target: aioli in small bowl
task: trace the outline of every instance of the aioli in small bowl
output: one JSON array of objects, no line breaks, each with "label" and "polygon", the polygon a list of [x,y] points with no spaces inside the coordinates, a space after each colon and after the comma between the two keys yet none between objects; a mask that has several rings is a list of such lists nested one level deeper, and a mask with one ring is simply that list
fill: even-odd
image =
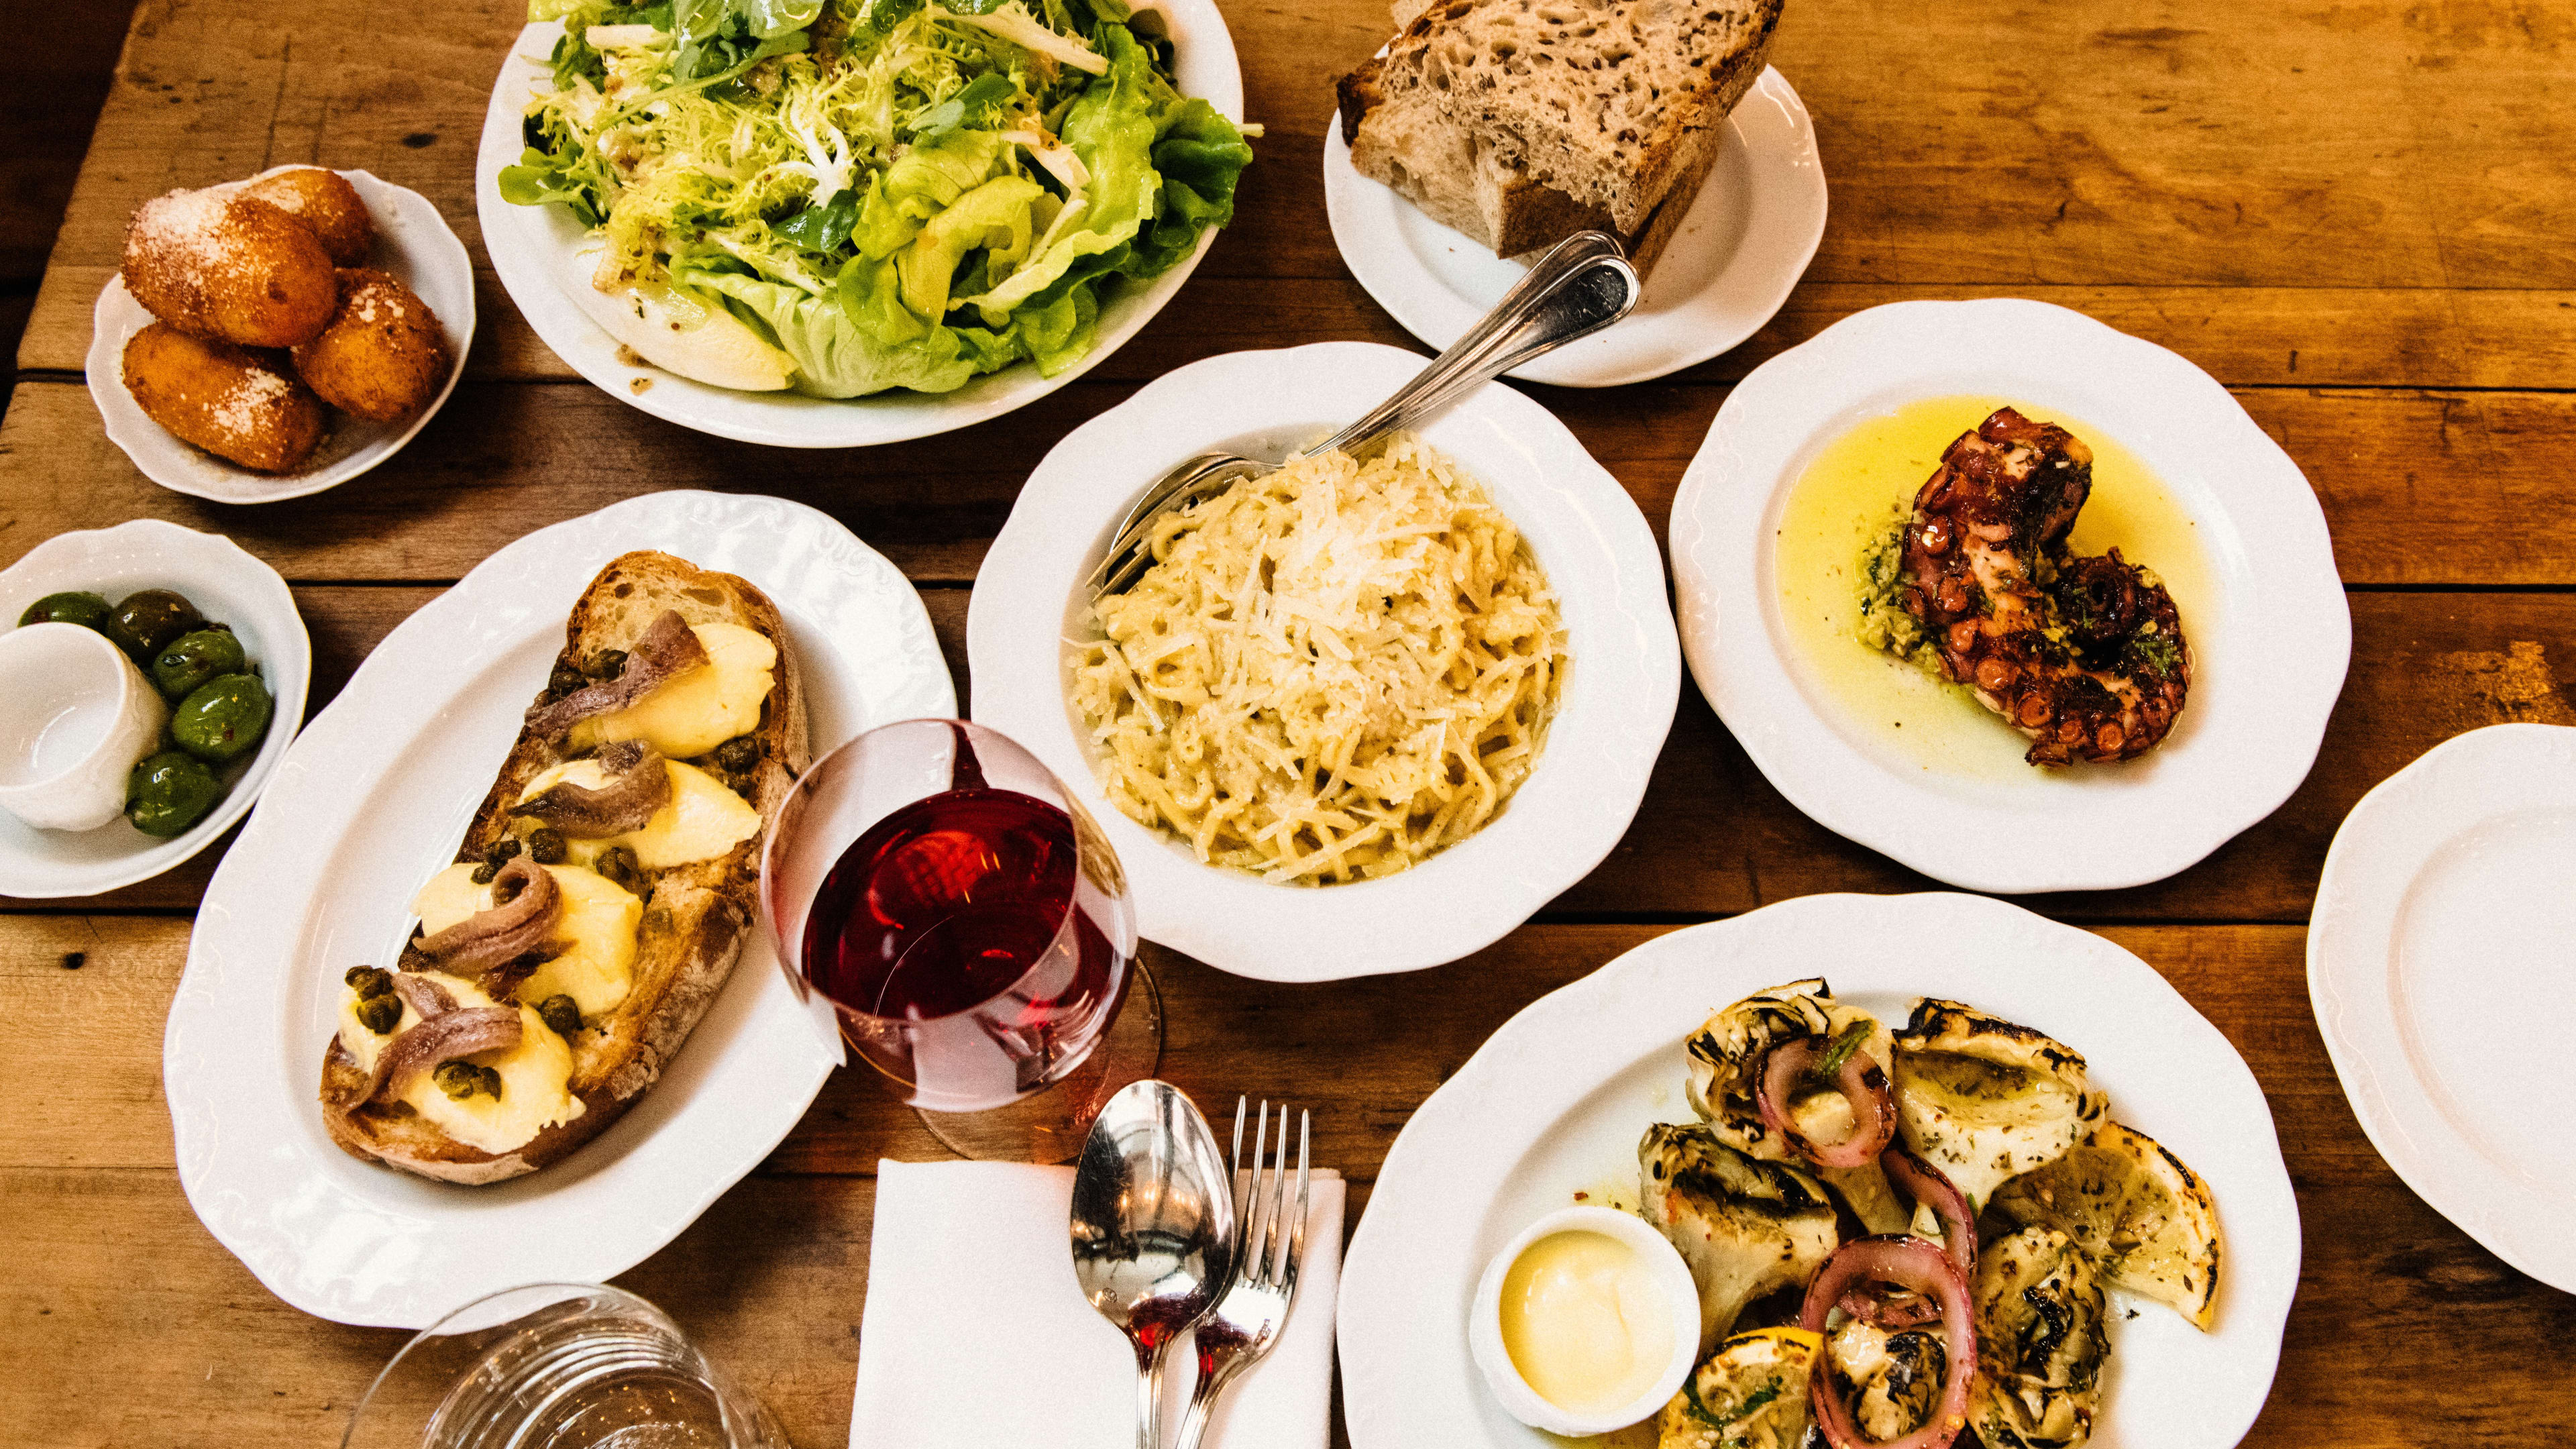
[{"label": "aioli in small bowl", "polygon": [[1554,1434],[1603,1434],[1648,1419],[1673,1397],[1694,1366],[1700,1332],[1698,1297],[1687,1265],[1660,1233],[1634,1215],[1602,1207],[1577,1207],[1550,1214],[1529,1226],[1491,1261],[1479,1286],[1470,1323],[1470,1349],[1498,1401],[1520,1421]]}]

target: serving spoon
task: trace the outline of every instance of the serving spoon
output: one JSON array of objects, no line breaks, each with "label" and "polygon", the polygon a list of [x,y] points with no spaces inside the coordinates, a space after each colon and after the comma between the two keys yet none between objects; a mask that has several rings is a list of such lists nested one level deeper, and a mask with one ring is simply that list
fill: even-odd
[{"label": "serving spoon", "polygon": [[1070,1212],[1071,1247],[1076,1278],[1092,1305],[1130,1338],[1138,1364],[1138,1449],[1157,1449],[1162,1364],[1168,1347],[1201,1319],[1234,1282],[1238,1257],[1232,1177],[1206,1120],[1185,1095],[1168,1083],[1151,1079],[1134,1083],[1112,1096],[1092,1125],[1077,1163]]},{"label": "serving spoon", "polygon": [[[1356,452],[1391,432],[1413,426],[1502,374],[1560,346],[1603,329],[1628,315],[1643,288],[1619,241],[1605,232],[1587,230],[1566,239],[1547,252],[1487,315],[1384,403],[1305,453]],[[1154,524],[1163,514],[1216,496],[1239,481],[1271,472],[1284,465],[1217,449],[1185,460],[1157,481],[1123,519],[1104,558],[1089,578],[1091,599],[1127,590],[1153,562],[1149,541]]]}]

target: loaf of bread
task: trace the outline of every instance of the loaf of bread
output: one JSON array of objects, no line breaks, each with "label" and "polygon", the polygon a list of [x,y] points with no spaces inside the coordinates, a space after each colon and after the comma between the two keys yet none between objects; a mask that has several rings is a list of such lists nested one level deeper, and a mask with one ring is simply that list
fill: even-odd
[{"label": "loaf of bread", "polygon": [[1782,0],[1430,0],[1396,0],[1399,33],[1383,52],[1339,82],[1340,122],[1356,169],[1396,189],[1428,214],[1509,256],[1539,249],[1582,229],[1602,229],[1620,237],[1642,273],[1651,267],[1685,214],[1716,157],[1728,114],[1760,75]]}]

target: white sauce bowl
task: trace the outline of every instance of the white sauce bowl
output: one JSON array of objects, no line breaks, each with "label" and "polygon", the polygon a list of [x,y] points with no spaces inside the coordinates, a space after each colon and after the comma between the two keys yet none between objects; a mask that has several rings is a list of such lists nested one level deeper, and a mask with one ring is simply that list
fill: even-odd
[{"label": "white sauce bowl", "polygon": [[0,633],[0,806],[39,829],[85,831],[110,823],[122,813],[132,766],[152,749],[169,711],[152,684],[114,642],[91,628],[51,621]]},{"label": "white sauce bowl", "polygon": [[[1498,1402],[1522,1423],[1555,1434],[1577,1437],[1611,1432],[1647,1420],[1670,1401],[1696,1366],[1701,1330],[1698,1291],[1685,1260],[1657,1229],[1633,1214],[1600,1206],[1576,1206],[1546,1215],[1521,1231],[1490,1261],[1478,1285],[1469,1319],[1469,1350]],[[1574,1413],[1541,1396],[1522,1376],[1503,1343],[1500,1300],[1506,1275],[1526,1250],[1543,1239],[1564,1232],[1593,1232],[1627,1245],[1654,1278],[1673,1314],[1673,1357],[1648,1391],[1612,1412],[1588,1415]]]}]

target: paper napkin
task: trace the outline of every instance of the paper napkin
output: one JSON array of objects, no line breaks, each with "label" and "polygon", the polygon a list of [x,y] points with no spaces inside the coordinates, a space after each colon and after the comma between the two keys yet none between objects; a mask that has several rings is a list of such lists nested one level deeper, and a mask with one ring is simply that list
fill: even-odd
[{"label": "paper napkin", "polygon": [[[853,1414],[851,1449],[993,1449],[1011,1444],[1076,1449],[1135,1449],[1135,1357],[1124,1335],[1091,1307],[1076,1283],[1068,1244],[1072,1168],[965,1162],[921,1163],[880,1162]],[[1205,1449],[1320,1449],[1327,1442],[1335,1302],[1342,1237],[1344,1185],[1335,1172],[1317,1171],[1311,1182],[1305,1257],[1291,1317],[1268,1355],[1238,1377],[1219,1400]],[[1194,1372],[1186,1341],[1166,1357],[1164,1443],[1176,1436]]]}]

